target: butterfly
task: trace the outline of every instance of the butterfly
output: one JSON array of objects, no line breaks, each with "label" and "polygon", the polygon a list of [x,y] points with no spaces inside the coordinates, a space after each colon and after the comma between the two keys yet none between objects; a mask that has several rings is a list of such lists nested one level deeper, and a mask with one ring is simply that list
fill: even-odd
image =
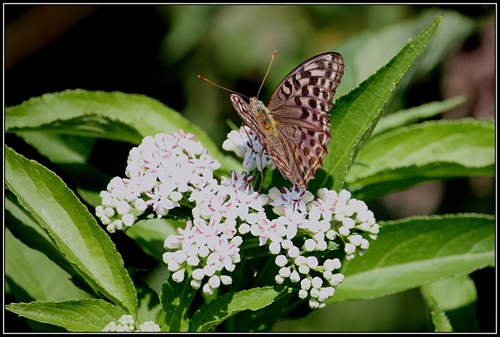
[{"label": "butterfly", "polygon": [[322,166],[323,159],[327,154],[327,145],[331,138],[329,130],[330,126],[330,116],[328,112],[333,108],[333,97],[344,73],[344,60],[340,53],[330,52],[317,55],[305,61],[290,72],[281,82],[273,92],[267,106],[255,97],[251,97],[248,103],[238,93],[231,93],[230,99],[236,111],[255,134],[283,176],[301,189],[306,188],[309,181],[313,179],[317,170]]},{"label": "butterfly", "polygon": [[333,97],[344,73],[344,60],[340,53],[333,52],[327,52],[315,56],[300,64],[285,77],[273,92],[267,106],[255,97],[250,97],[248,104],[239,93],[231,91],[230,99],[235,109],[244,122],[255,134],[282,175],[300,189],[306,189],[310,180],[314,179],[317,170],[322,166],[323,160],[327,153],[327,145],[331,138],[329,130],[331,125],[329,112],[333,106]]}]

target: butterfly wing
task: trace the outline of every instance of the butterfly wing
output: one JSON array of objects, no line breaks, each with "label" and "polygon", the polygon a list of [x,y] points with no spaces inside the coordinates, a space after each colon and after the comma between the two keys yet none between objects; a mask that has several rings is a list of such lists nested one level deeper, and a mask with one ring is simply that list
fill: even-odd
[{"label": "butterfly wing", "polygon": [[[271,112],[266,108],[262,102],[252,98],[250,105],[239,95],[233,93],[229,96],[233,106],[245,123],[254,132],[267,153],[283,176],[295,183],[292,176],[293,168],[290,164],[289,157],[292,150],[289,146],[289,142],[285,141],[284,137],[280,132],[275,122],[270,120],[272,116]],[[254,109],[256,104],[260,104],[262,108]],[[258,112],[251,112],[256,109]]]},{"label": "butterfly wing", "polygon": [[327,145],[331,137],[329,132],[330,122],[330,116],[328,112],[333,108],[333,97],[342,77],[344,70],[344,62],[341,54],[332,52],[318,55],[302,63],[288,74],[278,86],[271,96],[268,107],[279,131],[283,142],[288,150],[287,163],[288,172],[281,172],[300,188],[305,188],[310,180],[314,178],[316,171],[322,166],[322,162],[327,153]]}]

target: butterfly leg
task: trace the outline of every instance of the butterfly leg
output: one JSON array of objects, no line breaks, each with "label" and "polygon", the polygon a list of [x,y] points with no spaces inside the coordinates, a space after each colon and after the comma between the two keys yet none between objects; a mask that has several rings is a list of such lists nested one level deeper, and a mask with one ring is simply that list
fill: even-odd
[{"label": "butterfly leg", "polygon": [[263,186],[264,174],[263,160],[263,156],[264,148],[262,148],[259,155],[260,159],[260,174],[261,176],[260,183],[258,191],[259,194],[261,191]]}]

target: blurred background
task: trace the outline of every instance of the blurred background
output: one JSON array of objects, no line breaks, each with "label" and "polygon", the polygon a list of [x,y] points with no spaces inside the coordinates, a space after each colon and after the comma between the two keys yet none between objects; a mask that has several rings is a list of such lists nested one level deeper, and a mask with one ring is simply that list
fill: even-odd
[{"label": "blurred background", "polygon": [[[438,63],[419,76],[410,79],[404,91],[400,91],[388,107],[388,112],[467,94],[468,101],[439,118],[495,117],[496,49],[496,5],[372,5],[273,6],[247,5],[4,5],[5,40],[4,47],[4,106],[14,106],[34,96],[76,88],[142,94],[156,99],[179,112],[206,131],[220,147],[232,124],[240,125],[241,121],[230,103],[228,93],[198,79],[200,74],[223,86],[247,96],[256,95],[274,50],[279,51],[259,98],[266,102],[276,86],[289,71],[305,60],[322,52],[355,49],[352,38],[382,31],[388,27],[420,18],[428,12],[436,13],[424,21],[423,30],[439,13],[445,13],[440,29],[462,30],[460,37],[449,42],[447,52]],[[304,319],[279,323],[274,331],[425,331],[430,321],[418,289],[407,292],[368,301],[343,303],[318,310]],[[380,221],[415,215],[473,212],[495,214],[495,178],[475,177],[420,184],[406,191],[391,194],[369,205]],[[473,273],[479,297],[475,307],[481,331],[495,331],[495,275],[493,267]],[[365,53],[345,54],[346,75],[337,93],[337,97],[347,92],[389,60],[381,60],[365,46]],[[468,25],[444,26],[447,19],[457,17]],[[131,145],[126,143],[126,148],[118,175],[122,174]],[[373,64],[372,72],[362,73],[358,64]],[[16,138],[6,134],[6,144],[17,142]],[[404,44],[394,43],[394,56]]]}]

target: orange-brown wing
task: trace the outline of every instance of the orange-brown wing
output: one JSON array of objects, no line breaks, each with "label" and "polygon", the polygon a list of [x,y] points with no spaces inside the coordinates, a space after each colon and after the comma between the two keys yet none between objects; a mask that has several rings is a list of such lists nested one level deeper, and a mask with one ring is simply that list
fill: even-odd
[{"label": "orange-brown wing", "polygon": [[284,177],[295,183],[292,172],[293,168],[293,164],[289,161],[292,157],[288,143],[283,137],[278,128],[277,129],[267,128],[259,122],[258,118],[250,110],[249,104],[240,96],[234,93],[230,95],[230,99],[235,109],[248,127],[254,132],[269,156],[275,164],[278,170],[282,173]]},{"label": "orange-brown wing", "polygon": [[307,187],[308,182],[314,178],[316,172],[322,165],[323,160],[327,153],[327,144],[331,138],[329,130],[330,126],[330,116],[328,112],[333,108],[333,97],[342,77],[344,70],[344,61],[340,54],[332,52],[318,55],[304,62],[287,75],[273,93],[269,102],[268,107],[282,136],[282,142],[286,142],[289,155],[289,179],[299,187],[303,188]]}]

